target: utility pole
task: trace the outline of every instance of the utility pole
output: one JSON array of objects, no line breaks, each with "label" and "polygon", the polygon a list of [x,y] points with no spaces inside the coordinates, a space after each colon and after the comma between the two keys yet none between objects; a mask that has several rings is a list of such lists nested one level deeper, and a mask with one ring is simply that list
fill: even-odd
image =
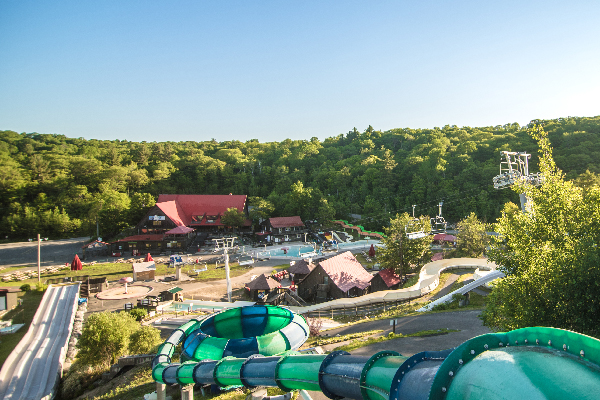
[{"label": "utility pole", "polygon": [[37,235],[37,242],[38,244],[37,249],[38,247],[37,256],[37,263],[38,279],[38,283],[42,282],[41,281],[41,265],[40,260],[41,260],[40,256],[41,248],[41,240],[39,232]]},{"label": "utility pole", "polygon": [[223,252],[224,257],[226,277],[227,294],[228,302],[231,302],[232,291],[230,278],[229,259],[228,249],[233,248],[234,240],[235,242],[236,236],[231,238],[227,238],[213,239],[215,243],[216,249],[219,249],[219,245],[223,245],[224,254]]}]

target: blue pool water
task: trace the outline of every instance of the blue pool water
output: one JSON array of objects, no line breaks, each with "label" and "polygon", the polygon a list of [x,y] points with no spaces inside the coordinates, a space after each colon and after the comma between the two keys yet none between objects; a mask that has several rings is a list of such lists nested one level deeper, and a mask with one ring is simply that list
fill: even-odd
[{"label": "blue pool water", "polygon": [[[282,249],[264,250],[261,251],[259,250],[256,251],[258,257],[292,257],[296,258],[300,257],[305,254],[314,252],[314,247],[305,245],[290,245],[288,246],[284,246],[288,248],[286,255]],[[372,244],[376,245],[380,242],[377,240],[360,240],[355,242],[347,243],[338,243],[337,245],[339,249],[352,248],[358,248],[370,246]],[[316,250],[319,252],[319,249]]]}]

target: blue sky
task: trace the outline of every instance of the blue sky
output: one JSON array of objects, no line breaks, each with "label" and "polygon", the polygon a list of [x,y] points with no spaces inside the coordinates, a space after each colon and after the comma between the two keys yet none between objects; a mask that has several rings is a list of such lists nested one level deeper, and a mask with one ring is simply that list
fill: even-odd
[{"label": "blue sky", "polygon": [[596,1],[272,1],[53,1],[1,0],[0,5],[0,130],[62,134],[71,137],[140,141],[239,140],[258,138],[261,142],[331,137],[353,129],[428,128],[445,125],[484,126],[570,116],[600,116],[600,3]]}]

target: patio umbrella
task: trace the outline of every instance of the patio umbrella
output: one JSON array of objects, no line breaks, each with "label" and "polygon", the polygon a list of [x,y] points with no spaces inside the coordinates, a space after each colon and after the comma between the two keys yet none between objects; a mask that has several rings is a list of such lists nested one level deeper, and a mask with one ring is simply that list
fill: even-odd
[{"label": "patio umbrella", "polygon": [[375,251],[374,246],[372,243],[368,253],[370,257],[374,257],[375,255]]},{"label": "patio umbrella", "polygon": [[124,277],[119,280],[119,283],[124,283],[125,285],[125,294],[129,293],[128,292],[127,287],[127,283],[133,281],[133,278],[131,277]]},{"label": "patio umbrella", "polygon": [[144,262],[147,262],[154,261],[150,253],[147,253],[146,258],[145,256]]},{"label": "patio umbrella", "polygon": [[77,254],[76,254],[71,264],[71,270],[73,271],[82,270],[82,263]]}]

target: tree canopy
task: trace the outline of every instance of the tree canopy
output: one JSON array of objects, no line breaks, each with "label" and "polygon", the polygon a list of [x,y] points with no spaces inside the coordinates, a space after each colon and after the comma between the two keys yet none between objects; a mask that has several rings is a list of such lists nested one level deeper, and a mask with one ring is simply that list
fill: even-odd
[{"label": "tree canopy", "polygon": [[[495,221],[507,201],[517,202],[517,194],[509,190],[495,191],[490,181],[498,173],[499,151],[508,150],[534,152],[537,146],[525,128],[513,123],[486,127],[459,127],[454,125],[427,129],[399,128],[381,132],[370,126],[362,132],[355,128],[346,133],[320,140],[316,138],[264,143],[258,141],[138,142],[69,138],[64,135],[0,131],[0,220],[0,237],[26,239],[37,233],[53,238],[95,234],[97,222],[102,237],[109,239],[126,227],[134,225],[161,193],[192,194],[243,194],[266,201],[273,207],[262,208],[269,217],[300,215],[304,219],[326,220],[332,218],[350,219],[357,214],[361,216],[360,224],[369,230],[379,231],[389,224],[390,216],[410,211],[412,203],[417,205],[416,213],[435,216],[437,203],[444,198],[444,217],[452,223],[473,212],[484,222]],[[542,121],[555,150],[555,160],[567,179],[578,179],[583,186],[596,181],[600,167],[600,118],[569,117]],[[532,160],[531,169],[536,170],[536,161]]]},{"label": "tree canopy", "polygon": [[[406,229],[409,221],[414,220],[407,212],[401,215],[397,214],[396,217],[390,220],[390,226],[384,229],[386,236],[383,240],[384,247],[378,249],[378,260],[382,267],[390,269],[401,276],[415,270],[431,256],[430,246],[432,239],[432,235],[427,235],[421,238],[413,239],[408,239]],[[426,216],[420,216],[417,223],[424,232],[427,233],[431,231],[430,218]]]},{"label": "tree canopy", "polygon": [[519,184],[514,187],[514,192],[526,194],[528,201],[528,212],[523,212],[514,204],[507,204],[496,226],[499,237],[492,245],[489,258],[497,263],[507,276],[498,283],[489,296],[483,319],[485,325],[498,330],[508,330],[531,326],[549,326],[573,330],[598,337],[600,333],[598,322],[600,315],[600,267],[600,187],[592,186],[584,189],[565,179],[565,175],[556,165],[553,158],[548,134],[538,124],[531,129],[532,136],[538,140],[540,149],[540,170],[546,178],[540,187]]}]

